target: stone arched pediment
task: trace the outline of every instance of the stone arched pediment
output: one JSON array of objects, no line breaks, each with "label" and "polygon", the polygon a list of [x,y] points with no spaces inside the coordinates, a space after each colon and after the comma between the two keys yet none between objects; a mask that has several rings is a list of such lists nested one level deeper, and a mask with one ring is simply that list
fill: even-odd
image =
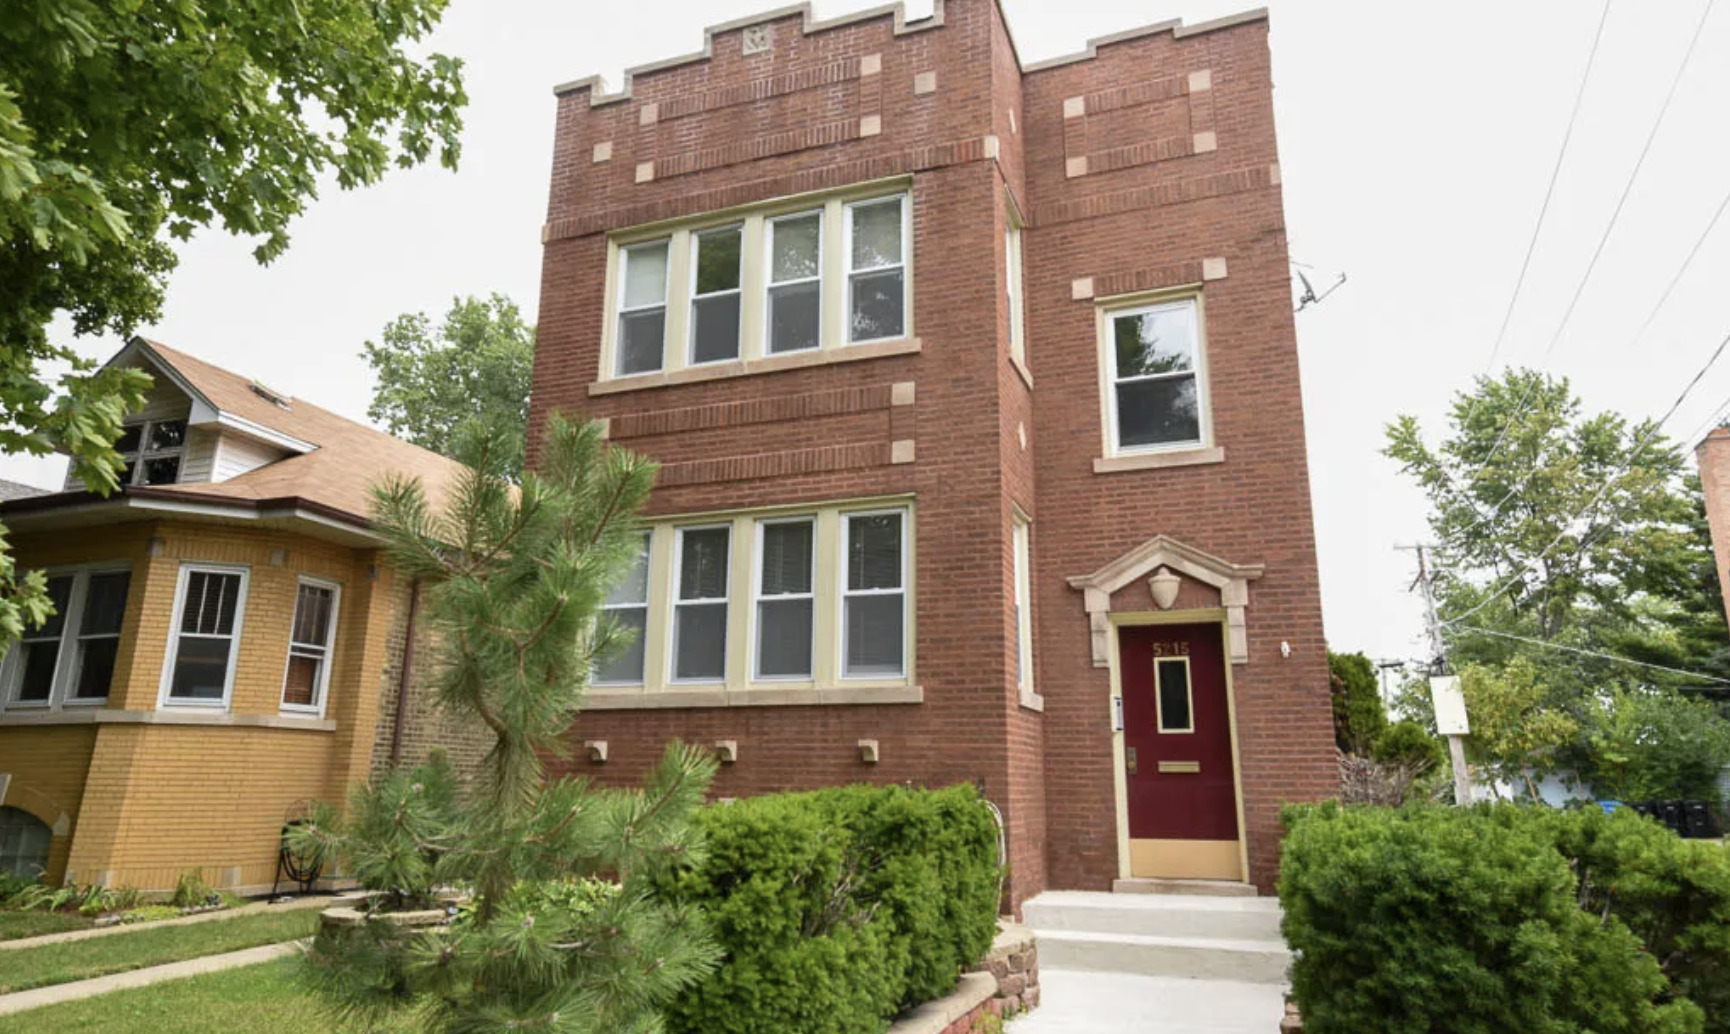
[{"label": "stone arched pediment", "polygon": [[1175,573],[1217,589],[1222,607],[1227,611],[1228,647],[1233,664],[1248,663],[1246,616],[1249,592],[1248,583],[1262,576],[1265,567],[1259,564],[1235,564],[1162,534],[1133,549],[1089,574],[1068,578],[1070,586],[1082,592],[1091,627],[1093,665],[1097,667],[1109,666],[1111,595],[1139,579],[1150,578],[1150,608],[1169,606],[1169,597],[1164,604],[1156,602],[1161,590],[1162,571]]}]

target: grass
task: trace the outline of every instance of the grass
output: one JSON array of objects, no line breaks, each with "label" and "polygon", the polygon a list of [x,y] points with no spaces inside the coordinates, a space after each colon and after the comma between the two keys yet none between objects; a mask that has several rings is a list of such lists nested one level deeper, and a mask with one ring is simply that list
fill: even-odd
[{"label": "grass", "polygon": [[311,936],[320,922],[317,909],[302,909],[268,912],[172,927],[147,927],[103,937],[47,945],[29,949],[0,950],[0,993],[7,993]]},{"label": "grass", "polygon": [[[316,1000],[296,983],[297,959],[281,959],[270,962],[36,1009],[0,1018],[0,1029],[9,1034],[59,1034],[68,1030],[88,1034],[215,1034],[304,1034],[314,1031],[330,1034],[360,1034],[362,1027],[338,1024],[320,1008]],[[410,1029],[405,1022],[372,1026],[366,1034],[402,1034]]]},{"label": "grass", "polygon": [[0,941],[11,940],[82,929],[92,926],[92,920],[73,913],[17,910],[0,910]]}]

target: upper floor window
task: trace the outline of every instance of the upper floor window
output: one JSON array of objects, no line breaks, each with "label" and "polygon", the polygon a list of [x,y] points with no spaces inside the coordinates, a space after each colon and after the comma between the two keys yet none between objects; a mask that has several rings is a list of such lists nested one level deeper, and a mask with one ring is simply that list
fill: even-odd
[{"label": "upper floor window", "polygon": [[601,367],[609,378],[674,372],[711,365],[723,367],[705,376],[726,375],[729,363],[749,364],[794,353],[845,349],[848,345],[909,340],[912,334],[911,201],[908,193],[877,188],[842,192],[823,198],[778,202],[705,217],[646,239],[626,238],[612,250],[612,283]]},{"label": "upper floor window", "polygon": [[622,376],[657,371],[662,368],[666,331],[669,241],[659,240],[622,249],[623,270],[617,332],[617,375]]},{"label": "upper floor window", "polygon": [[238,567],[187,564],[181,568],[167,656],[163,667],[163,704],[227,705],[231,695],[248,581],[248,570]]},{"label": "upper floor window", "polygon": [[47,590],[56,613],[39,628],[27,628],[7,659],[2,677],[7,691],[0,695],[11,707],[42,707],[103,702],[108,698],[115,668],[130,579],[127,569],[82,568],[49,573]]},{"label": "upper floor window", "polygon": [[904,218],[904,197],[899,195],[848,205],[848,342],[853,343],[898,338],[904,334],[906,299],[906,269]]},{"label": "upper floor window", "polygon": [[1110,441],[1114,452],[1121,454],[1206,446],[1209,431],[1198,303],[1193,297],[1179,300],[1104,312],[1105,348],[1109,379],[1107,403]]},{"label": "upper floor window", "polygon": [[333,583],[303,578],[298,585],[295,608],[291,621],[289,654],[282,696],[282,710],[323,713],[327,693],[341,587]]},{"label": "upper floor window", "polygon": [[693,277],[689,364],[694,365],[738,359],[740,352],[742,226],[735,225],[693,234]]},{"label": "upper floor window", "polygon": [[641,545],[634,564],[623,580],[613,588],[602,608],[603,614],[621,629],[634,633],[633,641],[599,666],[593,680],[599,684],[641,684],[644,679],[649,584],[650,536],[646,531],[641,537]]},{"label": "upper floor window", "polygon": [[122,485],[150,485],[171,484],[178,481],[185,446],[187,423],[185,419],[153,420],[125,426],[114,447],[121,455],[124,465],[120,480]]}]

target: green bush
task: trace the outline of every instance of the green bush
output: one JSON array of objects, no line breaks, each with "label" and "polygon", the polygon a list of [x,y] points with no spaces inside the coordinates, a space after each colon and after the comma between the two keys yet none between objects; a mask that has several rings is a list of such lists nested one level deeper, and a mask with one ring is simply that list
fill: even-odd
[{"label": "green bush", "polygon": [[1324,807],[1290,810],[1279,887],[1285,914],[1283,930],[1294,955],[1291,977],[1293,994],[1312,1034],[1357,1034],[1368,1029],[1388,1034],[1687,1034],[1704,1030],[1701,1007],[1677,995],[1656,960],[1618,915],[1581,909],[1574,872],[1556,844],[1561,816],[1504,806],[1466,811],[1425,807],[1394,809]]},{"label": "green bush", "polygon": [[1379,733],[1370,752],[1374,759],[1385,764],[1400,765],[1414,772],[1424,772],[1439,768],[1444,762],[1444,752],[1440,743],[1421,725],[1413,721],[1403,720],[1387,726]]},{"label": "green bush", "polygon": [[944,995],[955,987],[963,970],[984,956],[994,938],[1000,887],[997,829],[989,811],[970,786],[931,791],[859,786],[807,793],[764,796],[706,808],[698,817],[709,847],[704,864],[668,875],[661,890],[673,899],[702,904],[727,955],[722,967],[666,1010],[669,1034],[877,1034],[901,1008]]}]

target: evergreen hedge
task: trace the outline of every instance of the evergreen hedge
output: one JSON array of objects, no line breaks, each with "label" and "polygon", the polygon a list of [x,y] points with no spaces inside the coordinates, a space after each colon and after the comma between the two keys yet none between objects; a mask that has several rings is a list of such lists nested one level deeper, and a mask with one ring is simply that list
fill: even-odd
[{"label": "evergreen hedge", "polygon": [[1292,990],[1310,1033],[1491,1034],[1514,1030],[1536,1034],[1727,1034],[1730,1030],[1730,852],[1721,843],[1689,842],[1628,811],[1609,817],[1596,808],[1567,812],[1501,805],[1459,810],[1416,805],[1401,809],[1325,806],[1289,809],[1280,883],[1285,936],[1293,951]]},{"label": "evergreen hedge", "polygon": [[892,787],[855,786],[814,792],[755,797],[703,809],[696,821],[707,837],[706,861],[666,876],[661,891],[676,901],[701,903],[727,955],[717,972],[676,999],[666,1012],[668,1034],[878,1034],[899,1011],[953,991],[962,972],[985,955],[995,935],[1000,889],[997,828],[989,810],[971,785],[932,791]]}]

